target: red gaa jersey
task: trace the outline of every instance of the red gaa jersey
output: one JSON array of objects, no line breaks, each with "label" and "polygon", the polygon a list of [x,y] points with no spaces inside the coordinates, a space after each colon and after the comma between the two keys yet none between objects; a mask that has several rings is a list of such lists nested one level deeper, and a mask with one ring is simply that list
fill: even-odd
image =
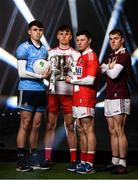
[{"label": "red gaa jersey", "polygon": [[[77,75],[77,79],[81,79],[87,77],[85,76],[90,76],[97,77],[99,69],[99,62],[96,54],[93,50],[89,49],[88,51],[83,53],[84,54],[80,56],[77,62],[76,71]],[[94,85],[79,85],[79,90],[77,91],[76,92],[74,87],[73,98],[73,105],[76,106],[82,106],[87,107],[94,108],[96,103],[96,91],[97,93],[96,79]]]}]

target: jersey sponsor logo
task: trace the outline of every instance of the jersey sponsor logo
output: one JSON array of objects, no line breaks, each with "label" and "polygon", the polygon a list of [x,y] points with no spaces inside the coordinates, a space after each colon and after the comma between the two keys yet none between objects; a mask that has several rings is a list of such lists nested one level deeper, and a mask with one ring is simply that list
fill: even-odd
[{"label": "jersey sponsor logo", "polygon": [[76,73],[78,77],[81,77],[82,75],[82,67],[81,66],[77,66],[76,69]]},{"label": "jersey sponsor logo", "polygon": [[38,56],[38,53],[31,53],[31,57],[35,57]]}]

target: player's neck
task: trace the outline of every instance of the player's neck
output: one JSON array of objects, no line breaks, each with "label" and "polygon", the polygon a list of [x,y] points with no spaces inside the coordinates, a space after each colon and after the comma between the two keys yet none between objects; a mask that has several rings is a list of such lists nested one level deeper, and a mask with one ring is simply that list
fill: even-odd
[{"label": "player's neck", "polygon": [[69,44],[65,45],[63,44],[59,44],[59,48],[64,50],[65,48],[65,50],[70,48],[70,45]]},{"label": "player's neck", "polygon": [[121,47],[115,50],[114,49],[115,54],[116,54],[122,50],[125,49],[124,46],[121,46]]},{"label": "player's neck", "polygon": [[90,46],[89,46],[80,52],[83,54],[85,54],[89,51],[91,51],[91,50]]},{"label": "player's neck", "polygon": [[36,41],[33,39],[31,39],[32,43],[37,47],[40,47],[40,41]]}]

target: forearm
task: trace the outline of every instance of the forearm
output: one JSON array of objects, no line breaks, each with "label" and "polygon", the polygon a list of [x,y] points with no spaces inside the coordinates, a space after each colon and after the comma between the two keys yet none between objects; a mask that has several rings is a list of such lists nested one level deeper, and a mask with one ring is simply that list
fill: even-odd
[{"label": "forearm", "polygon": [[103,63],[100,67],[102,73],[108,72],[106,71],[109,70],[109,68],[108,64]]},{"label": "forearm", "polygon": [[112,79],[113,79],[117,78],[124,67],[123,66],[119,64],[115,64],[114,68],[110,69],[109,68],[106,72],[108,76]]},{"label": "forearm", "polygon": [[85,78],[79,79],[71,79],[70,82],[71,84],[82,85],[93,85],[95,80],[95,77],[93,76],[86,76]]},{"label": "forearm", "polygon": [[42,79],[42,75],[37,74],[33,72],[27,71],[26,68],[26,61],[24,60],[18,60],[18,73],[20,78],[25,78],[38,79]]},{"label": "forearm", "polygon": [[42,75],[31,72],[27,71],[22,72],[19,76],[19,77],[24,78],[38,79],[42,79]]}]

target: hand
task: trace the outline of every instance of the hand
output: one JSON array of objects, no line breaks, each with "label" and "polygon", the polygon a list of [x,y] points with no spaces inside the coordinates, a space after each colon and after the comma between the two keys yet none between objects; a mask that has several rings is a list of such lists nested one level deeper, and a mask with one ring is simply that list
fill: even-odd
[{"label": "hand", "polygon": [[70,83],[70,82],[72,78],[70,76],[66,76],[65,79],[66,82],[69,83]]},{"label": "hand", "polygon": [[108,64],[109,68],[109,69],[113,69],[116,63],[116,59],[114,60],[109,60]]},{"label": "hand", "polygon": [[50,75],[51,73],[51,69],[50,68],[42,74],[42,77],[43,79],[47,79]]},{"label": "hand", "polygon": [[71,69],[71,63],[70,62],[66,62],[67,67],[70,69]]}]

